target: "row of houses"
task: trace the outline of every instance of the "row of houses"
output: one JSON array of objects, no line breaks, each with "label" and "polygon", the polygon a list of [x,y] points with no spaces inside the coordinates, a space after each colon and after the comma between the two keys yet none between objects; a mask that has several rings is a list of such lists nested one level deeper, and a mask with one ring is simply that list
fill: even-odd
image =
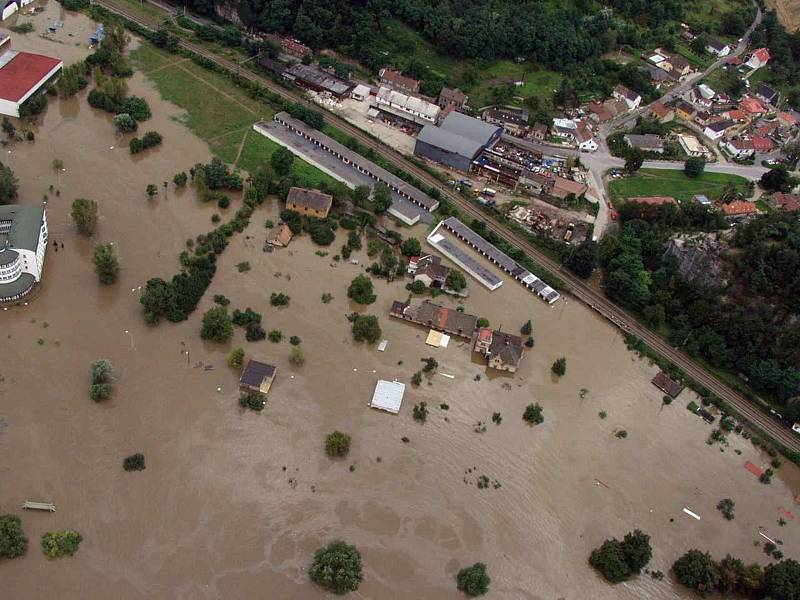
[{"label": "row of houses", "polygon": [[519,336],[486,327],[477,327],[478,318],[470,314],[435,304],[427,300],[406,302],[394,301],[389,313],[391,317],[414,323],[433,330],[469,340],[471,349],[486,358],[488,366],[493,369],[515,373],[524,355],[524,340]]}]

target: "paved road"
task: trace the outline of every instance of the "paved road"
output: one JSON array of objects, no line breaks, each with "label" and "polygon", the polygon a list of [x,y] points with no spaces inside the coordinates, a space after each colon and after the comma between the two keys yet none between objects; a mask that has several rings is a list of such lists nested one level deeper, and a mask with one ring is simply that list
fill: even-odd
[{"label": "paved road", "polygon": [[[800,439],[789,429],[707,371],[682,351],[671,346],[664,340],[639,323],[636,319],[615,305],[581,279],[566,270],[561,270],[561,266],[519,234],[487,218],[485,213],[471,202],[456,194],[436,178],[406,159],[403,155],[366,135],[362,131],[329,112],[325,118],[336,127],[430,186],[439,190],[442,195],[458,206],[466,219],[476,218],[485,221],[488,228],[509,243],[522,249],[534,260],[552,273],[557,273],[570,287],[569,291],[577,298],[624,331],[640,338],[650,347],[683,370],[689,376],[722,399],[755,429],[767,434],[790,449],[800,452]],[[320,109],[317,105],[311,103],[299,92],[289,90],[264,77],[246,70],[241,72],[241,76],[256,82],[292,102],[298,102]],[[140,16],[126,6],[118,5],[112,0],[95,0],[101,5],[147,28],[154,29],[159,25]],[[231,71],[237,71],[237,64],[181,38],[179,43],[183,47]]]}]

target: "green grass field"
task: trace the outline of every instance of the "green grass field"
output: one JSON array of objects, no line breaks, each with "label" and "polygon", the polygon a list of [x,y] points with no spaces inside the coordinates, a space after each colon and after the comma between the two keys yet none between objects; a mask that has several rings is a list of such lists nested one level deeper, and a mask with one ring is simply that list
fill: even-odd
[{"label": "green grass field", "polygon": [[[275,112],[270,106],[251,98],[222,75],[207,70],[186,59],[169,54],[147,43],[142,43],[131,55],[134,65],[154,83],[162,98],[175,104],[185,111],[181,121],[199,137],[209,144],[213,154],[228,164],[249,172],[255,171],[279,146],[275,143],[252,131],[252,125],[259,120],[271,119]],[[292,170],[310,185],[325,181],[332,183],[333,179],[302,160],[296,159]]]},{"label": "green grass field", "polygon": [[733,183],[743,192],[747,186],[747,180],[741,176],[719,173],[704,173],[696,179],[688,178],[681,170],[642,169],[633,175],[622,179],[612,181],[609,185],[609,190],[612,202],[616,205],[623,203],[630,197],[645,196],[671,196],[682,202],[691,201],[692,195],[703,194],[713,201],[719,198],[728,183]]}]

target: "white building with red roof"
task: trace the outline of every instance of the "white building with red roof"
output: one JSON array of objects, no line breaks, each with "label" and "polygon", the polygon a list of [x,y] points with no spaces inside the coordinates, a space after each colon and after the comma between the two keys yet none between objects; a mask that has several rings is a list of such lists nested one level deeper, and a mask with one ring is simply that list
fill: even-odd
[{"label": "white building with red roof", "polygon": [[6,40],[0,39],[0,115],[19,117],[20,106],[38,91],[62,69],[64,63],[59,59],[25,52],[21,52],[10,49],[10,43]]},{"label": "white building with red roof", "polygon": [[758,69],[766,65],[770,59],[770,54],[768,48],[760,48],[753,51],[750,57],[745,64],[749,67],[754,70]]}]

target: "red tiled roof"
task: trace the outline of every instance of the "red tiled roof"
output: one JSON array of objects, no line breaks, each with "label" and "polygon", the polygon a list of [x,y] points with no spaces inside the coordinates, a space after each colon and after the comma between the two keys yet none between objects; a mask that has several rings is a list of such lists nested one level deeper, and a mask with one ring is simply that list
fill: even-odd
[{"label": "red tiled roof", "polygon": [[787,112],[782,112],[778,113],[778,119],[779,119],[787,124],[792,125],[796,123],[796,118],[795,120],[794,116]]},{"label": "red tiled roof", "polygon": [[763,106],[757,99],[747,97],[742,100],[739,105],[740,109],[750,113],[762,113],[766,111]]},{"label": "red tiled roof", "polygon": [[770,60],[770,54],[768,48],[759,48],[753,52],[751,56],[755,56],[760,62],[765,63]]},{"label": "red tiled roof", "polygon": [[800,199],[799,197],[781,192],[773,193],[773,205],[776,207],[789,212],[800,210]]},{"label": "red tiled roof", "polygon": [[746,119],[748,117],[744,111],[736,109],[728,111],[728,118],[735,121],[741,121]]},{"label": "red tiled roof", "polygon": [[768,138],[761,136],[752,136],[751,140],[752,140],[753,147],[756,151],[761,152],[768,152],[772,150],[774,146],[773,142]]},{"label": "red tiled roof", "polygon": [[724,204],[722,207],[723,212],[728,216],[747,214],[758,212],[757,206],[753,203],[748,201],[735,201],[728,204]]},{"label": "red tiled roof", "polygon": [[743,64],[743,62],[741,58],[737,56],[731,56],[726,59],[726,64],[737,66]]},{"label": "red tiled roof", "polygon": [[60,64],[60,60],[41,55],[21,52],[0,69],[0,98],[13,102],[18,102],[32,89],[36,87],[52,70]]}]

